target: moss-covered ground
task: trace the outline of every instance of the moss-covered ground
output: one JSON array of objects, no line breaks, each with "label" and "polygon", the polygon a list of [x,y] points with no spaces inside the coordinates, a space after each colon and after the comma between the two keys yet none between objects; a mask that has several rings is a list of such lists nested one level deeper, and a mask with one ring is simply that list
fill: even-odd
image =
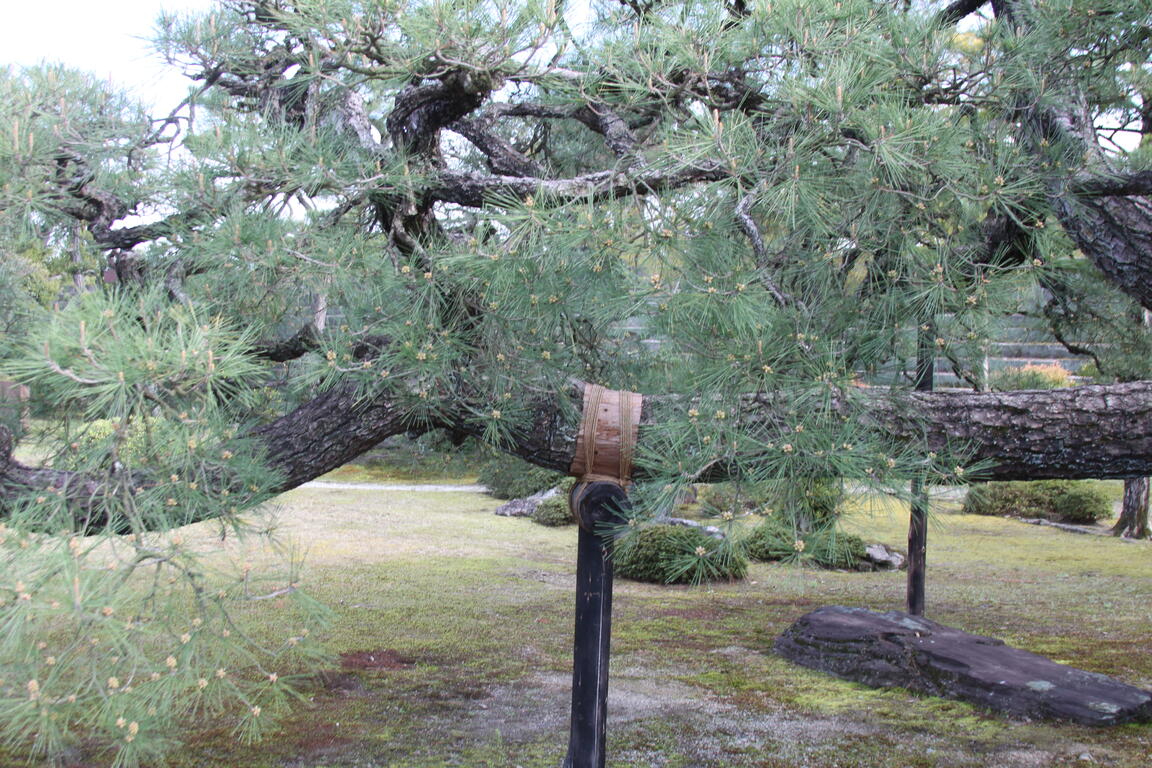
[{"label": "moss-covered ground", "polygon": [[[480,494],[404,493],[306,488],[282,497],[282,536],[299,539],[307,553],[304,586],[334,611],[325,639],[331,661],[304,680],[301,702],[268,739],[256,745],[237,744],[228,723],[191,722],[171,763],[178,768],[438,768],[442,766],[557,768],[565,752],[576,531],[492,515],[498,502]],[[609,708],[609,766],[645,768],[933,768],[1095,765],[1140,768],[1152,765],[1152,725],[1092,729],[1068,724],[1017,721],[952,701],[920,697],[903,690],[873,690],[794,666],[772,653],[773,639],[793,621],[819,605],[840,604],[888,610],[904,605],[904,573],[827,572],[789,565],[755,564],[744,582],[696,587],[667,587],[618,581],[616,592],[612,692]],[[1073,534],[1002,519],[964,516],[945,504],[929,533],[928,617],[1152,689],[1152,544]],[[849,527],[867,539],[904,549],[908,513],[896,504],[874,501],[852,512]],[[250,620],[273,631],[278,623],[275,604]],[[214,530],[201,531],[208,547]]]}]

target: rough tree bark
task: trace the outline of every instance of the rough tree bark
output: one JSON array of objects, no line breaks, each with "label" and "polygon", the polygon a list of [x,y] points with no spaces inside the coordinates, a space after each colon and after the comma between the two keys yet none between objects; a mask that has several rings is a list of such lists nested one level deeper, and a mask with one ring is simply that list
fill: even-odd
[{"label": "rough tree bark", "polygon": [[[911,393],[901,397],[876,391],[865,416],[868,424],[924,452],[961,451],[969,463],[992,463],[980,476],[981,480],[1124,477],[1152,475],[1152,381],[1051,390],[996,393],[945,392]],[[437,422],[416,425],[405,421],[400,410],[388,399],[358,400],[352,387],[332,390],[249,434],[265,445],[269,463],[280,479],[273,491],[288,491],[355,458],[384,439],[399,434],[417,434],[439,428],[480,437],[484,427],[461,409]],[[532,425],[507,450],[539,466],[566,471],[574,454],[583,387],[576,385],[553,396],[542,396],[532,405]],[[0,445],[0,498],[25,491],[61,490],[73,499],[83,517],[93,520],[92,500],[100,498],[99,480],[65,471],[27,466],[11,458],[10,443]],[[791,426],[785,396],[758,394],[745,397],[739,416],[751,428],[786,432]],[[647,428],[662,421],[665,414],[690,407],[690,399],[672,395],[648,395],[642,417],[639,441],[644,444]],[[717,481],[729,476],[727,467],[714,464],[699,481]],[[652,470],[639,465],[635,473],[637,480],[652,476]]]},{"label": "rough tree bark", "polygon": [[1142,539],[1152,536],[1149,526],[1149,499],[1150,477],[1141,477],[1125,479],[1121,516],[1111,530],[1113,535],[1129,538]]}]

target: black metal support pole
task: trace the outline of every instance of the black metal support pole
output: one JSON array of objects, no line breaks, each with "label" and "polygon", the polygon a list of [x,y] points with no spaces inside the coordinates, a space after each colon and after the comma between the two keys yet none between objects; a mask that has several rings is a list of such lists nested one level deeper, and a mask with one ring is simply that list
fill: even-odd
[{"label": "black metal support pole", "polygon": [[915,616],[924,615],[926,587],[927,510],[927,500],[923,481],[919,476],[911,481],[911,510],[908,537],[908,555],[906,613]]},{"label": "black metal support pole", "polygon": [[619,520],[619,513],[628,503],[625,491],[615,483],[598,482],[574,489],[574,506],[580,525],[578,546],[570,741],[563,768],[602,768],[605,764],[605,735],[610,644],[613,573],[611,557],[611,541],[600,528],[605,524]]},{"label": "black metal support pole", "polygon": [[[923,616],[925,601],[928,495],[922,476],[918,476],[912,479],[910,521],[908,536],[908,557],[906,610],[910,615]],[[933,335],[933,323],[921,328],[918,338],[918,350],[915,389],[923,392],[932,391],[934,386],[935,349]]]}]

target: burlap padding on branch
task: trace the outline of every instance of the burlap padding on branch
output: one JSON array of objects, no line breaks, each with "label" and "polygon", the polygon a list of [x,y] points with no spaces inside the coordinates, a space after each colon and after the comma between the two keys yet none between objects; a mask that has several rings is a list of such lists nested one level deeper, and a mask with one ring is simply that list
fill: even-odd
[{"label": "burlap padding on branch", "polygon": [[585,384],[582,418],[576,441],[575,453],[569,472],[583,483],[598,481],[613,482],[626,487],[630,482],[643,398],[639,393],[606,389],[599,385]]}]

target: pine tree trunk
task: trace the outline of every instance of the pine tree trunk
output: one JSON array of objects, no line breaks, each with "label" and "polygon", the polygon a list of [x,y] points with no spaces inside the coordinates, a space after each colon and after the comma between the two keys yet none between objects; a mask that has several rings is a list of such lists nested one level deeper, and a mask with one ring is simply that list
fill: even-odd
[{"label": "pine tree trunk", "polygon": [[1113,535],[1137,539],[1150,538],[1149,521],[1150,477],[1142,477],[1125,479],[1121,514],[1119,519],[1111,530]]}]

